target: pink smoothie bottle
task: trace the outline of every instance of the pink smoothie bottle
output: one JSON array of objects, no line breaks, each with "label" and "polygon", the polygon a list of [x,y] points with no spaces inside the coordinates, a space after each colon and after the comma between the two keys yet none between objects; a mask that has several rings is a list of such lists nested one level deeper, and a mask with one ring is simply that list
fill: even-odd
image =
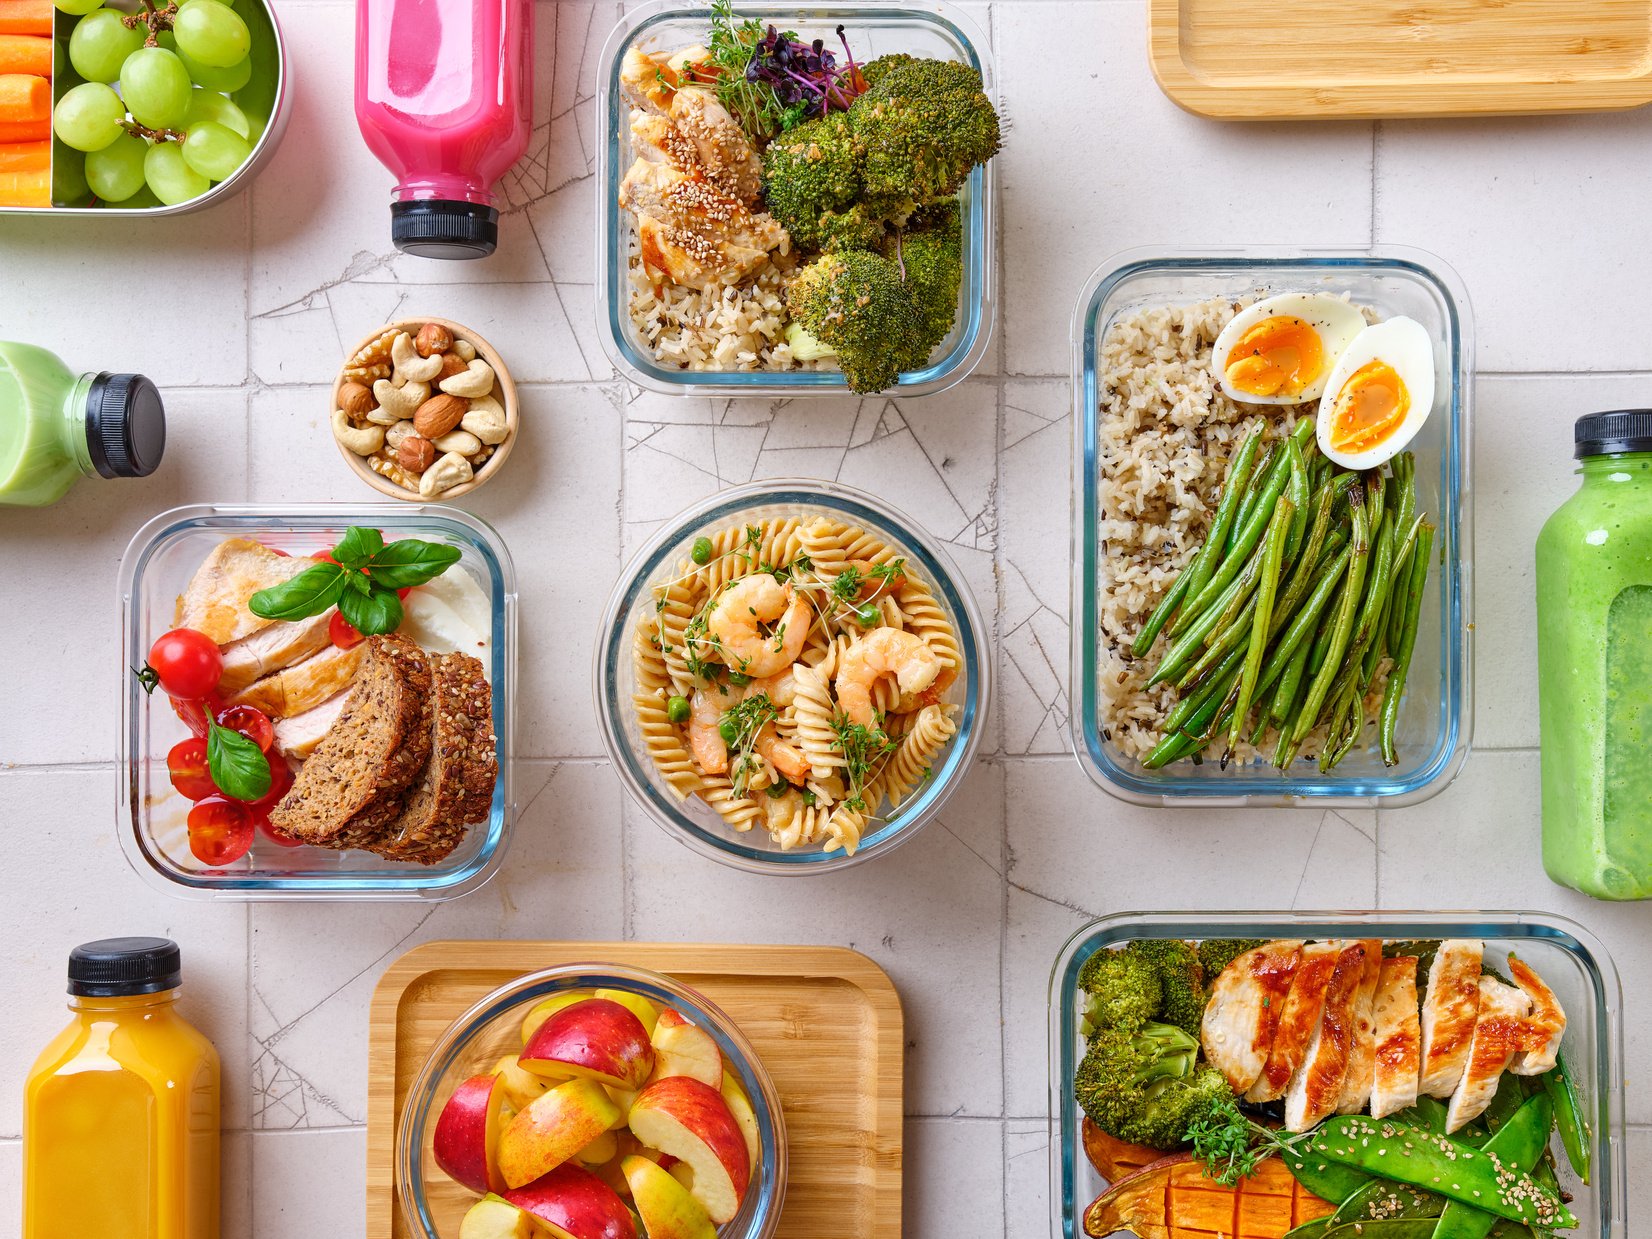
[{"label": "pink smoothie bottle", "polygon": [[399,250],[426,257],[452,259],[485,257],[496,249],[498,224],[493,185],[527,149],[531,127],[533,0],[357,0],[355,108],[359,126],[371,152],[398,177],[391,208],[392,239]]}]

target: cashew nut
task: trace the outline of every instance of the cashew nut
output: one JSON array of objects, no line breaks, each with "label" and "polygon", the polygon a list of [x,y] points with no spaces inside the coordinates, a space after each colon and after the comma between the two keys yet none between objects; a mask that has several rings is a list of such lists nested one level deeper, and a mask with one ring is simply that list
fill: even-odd
[{"label": "cashew nut", "polygon": [[490,395],[473,399],[461,422],[461,428],[474,435],[484,444],[496,445],[504,441],[509,432],[505,412],[500,403]]},{"label": "cashew nut", "polygon": [[394,369],[392,381],[398,385],[410,382],[427,383],[436,378],[442,367],[440,357],[426,358],[419,356],[415,348],[413,337],[406,332],[400,332],[391,345],[391,353]]},{"label": "cashew nut", "polygon": [[414,431],[413,423],[409,420],[403,420],[396,423],[386,432],[385,444],[392,452],[400,448],[401,441]]},{"label": "cashew nut", "polygon": [[413,382],[397,385],[388,380],[380,379],[374,383],[373,390],[379,406],[368,415],[371,420],[388,427],[402,420],[410,420],[417,408],[429,398],[429,384],[424,382]]},{"label": "cashew nut", "polygon": [[333,432],[338,441],[349,451],[363,457],[370,456],[382,447],[385,439],[385,430],[377,424],[359,428],[353,425],[342,409],[334,408],[331,418]]},{"label": "cashew nut", "polygon": [[488,395],[494,388],[494,371],[485,360],[477,359],[469,362],[465,372],[453,375],[441,381],[439,385],[442,391],[448,394],[468,398],[477,398]]},{"label": "cashew nut", "polygon": [[454,452],[448,452],[436,460],[420,477],[418,489],[421,496],[429,498],[472,480],[474,475],[473,469],[465,457]]},{"label": "cashew nut", "polygon": [[467,340],[456,338],[452,351],[467,363],[475,359],[478,354],[474,344]]},{"label": "cashew nut", "polygon": [[481,450],[482,441],[472,433],[459,429],[440,436],[432,441],[436,449],[441,452],[455,452],[467,458]]}]

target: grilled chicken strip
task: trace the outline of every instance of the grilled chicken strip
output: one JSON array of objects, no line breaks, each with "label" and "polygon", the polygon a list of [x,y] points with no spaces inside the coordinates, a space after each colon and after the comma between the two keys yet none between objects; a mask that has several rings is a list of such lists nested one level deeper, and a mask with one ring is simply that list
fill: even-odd
[{"label": "grilled chicken strip", "polygon": [[1491,977],[1482,975],[1478,982],[1478,1008],[1470,1044],[1467,1064],[1450,1099],[1447,1110],[1446,1131],[1451,1134],[1486,1110],[1497,1090],[1500,1078],[1514,1056],[1544,1034],[1534,1031],[1525,1021],[1532,1008],[1532,999],[1526,994]]},{"label": "grilled chicken strip", "polygon": [[1341,1094],[1335,1110],[1343,1114],[1359,1113],[1365,1109],[1372,1091],[1375,1059],[1374,1004],[1382,967],[1382,939],[1368,939],[1361,943],[1365,947],[1364,972],[1353,999],[1354,1039]]},{"label": "grilled chicken strip", "polygon": [[329,609],[319,615],[292,622],[275,622],[223,647],[221,652],[223,665],[219,686],[220,694],[233,694],[261,678],[275,673],[325,648],[330,642],[329,628],[333,609]]},{"label": "grilled chicken strip", "polygon": [[1420,1093],[1442,1098],[1452,1096],[1466,1066],[1480,998],[1479,983],[1484,944],[1477,940],[1448,940],[1440,944],[1429,973],[1426,994],[1421,1013],[1421,1071],[1419,1085]]},{"label": "grilled chicken strip", "polygon": [[307,712],[351,686],[364,659],[365,649],[360,645],[347,649],[329,644],[325,649],[296,664],[255,682],[228,700],[230,705],[252,705],[273,719],[281,719]]},{"label": "grilled chicken strip", "polygon": [[1321,1014],[1302,1061],[1289,1082],[1285,1096],[1285,1127],[1292,1132],[1305,1132],[1333,1113],[1341,1098],[1357,1035],[1356,1000],[1363,987],[1369,948],[1367,943],[1346,944],[1336,957],[1334,969],[1326,986]]},{"label": "grilled chicken strip", "polygon": [[279,719],[274,722],[274,747],[281,753],[296,760],[307,758],[339,717],[352,698],[353,686],[338,693],[310,709],[290,717]]},{"label": "grilled chicken strip", "polygon": [[197,569],[179,599],[175,616],[175,626],[197,629],[221,646],[231,644],[275,622],[257,616],[248,607],[248,600],[257,591],[280,584],[313,565],[306,558],[283,556],[252,540],[230,537],[217,545]]},{"label": "grilled chicken strip", "polygon": [[1373,1008],[1374,1044],[1374,1067],[1370,1101],[1370,1116],[1379,1119],[1409,1107],[1417,1101],[1420,1070],[1420,1033],[1417,987],[1417,957],[1404,956],[1382,960],[1379,984]]},{"label": "grilled chicken strip", "polygon": [[1326,997],[1326,989],[1345,943],[1333,941],[1305,944],[1290,985],[1267,1058],[1260,1074],[1244,1095],[1247,1100],[1259,1103],[1278,1099],[1284,1095],[1293,1075],[1307,1053],[1311,1039],[1318,1026]]},{"label": "grilled chicken strip", "polygon": [[1302,951],[1300,941],[1274,941],[1235,957],[1215,980],[1201,1022],[1201,1040],[1208,1062],[1223,1073],[1234,1092],[1242,1095],[1259,1078],[1268,1056]]},{"label": "grilled chicken strip", "polygon": [[1533,1001],[1528,1023],[1541,1037],[1541,1046],[1516,1053],[1508,1069],[1516,1074],[1528,1076],[1540,1075],[1554,1068],[1566,1025],[1566,1015],[1555,995],[1530,967],[1511,954],[1508,959],[1508,967],[1515,984]]},{"label": "grilled chicken strip", "polygon": [[700,176],[683,171],[669,163],[639,158],[627,173],[620,190],[620,204],[638,215],[644,265],[680,284],[701,289],[746,276],[761,263],[769,251],[784,242],[785,230],[766,213],[750,211],[737,199],[718,190]]}]

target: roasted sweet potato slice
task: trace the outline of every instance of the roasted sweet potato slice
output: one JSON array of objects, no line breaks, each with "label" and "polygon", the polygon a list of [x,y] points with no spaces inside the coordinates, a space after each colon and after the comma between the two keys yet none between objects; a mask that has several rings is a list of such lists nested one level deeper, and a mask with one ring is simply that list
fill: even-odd
[{"label": "roasted sweet potato slice", "polygon": [[1120,1140],[1097,1126],[1086,1116],[1081,1123],[1083,1147],[1088,1158],[1098,1173],[1110,1183],[1115,1183],[1130,1174],[1166,1157],[1166,1152]]},{"label": "roasted sweet potato slice", "polygon": [[1255,1174],[1229,1189],[1206,1177],[1201,1166],[1187,1153],[1166,1157],[1118,1180],[1085,1211],[1084,1231],[1094,1239],[1120,1232],[1130,1232],[1142,1239],[1279,1239],[1296,1225],[1332,1213],[1335,1206],[1302,1189],[1281,1162],[1271,1158],[1261,1164]]}]

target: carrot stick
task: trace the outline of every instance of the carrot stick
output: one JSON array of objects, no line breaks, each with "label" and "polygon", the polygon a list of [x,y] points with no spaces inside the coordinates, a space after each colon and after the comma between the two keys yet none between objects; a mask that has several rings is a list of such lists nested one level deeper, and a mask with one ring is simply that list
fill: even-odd
[{"label": "carrot stick", "polygon": [[0,0],[0,34],[41,35],[49,36],[53,33],[52,0]]},{"label": "carrot stick", "polygon": [[50,85],[44,77],[16,73],[0,75],[0,122],[19,123],[40,122],[49,121],[51,101]]},{"label": "carrot stick", "polygon": [[15,206],[51,206],[50,197],[51,176],[49,170],[43,169],[35,171],[0,172],[0,204]]},{"label": "carrot stick", "polygon": [[0,144],[22,143],[49,140],[51,135],[49,118],[17,122],[12,121],[0,114]]},{"label": "carrot stick", "polygon": [[0,32],[0,74],[27,74],[50,78],[53,69],[52,39],[43,36]]},{"label": "carrot stick", "polygon": [[50,141],[41,141],[0,145],[0,174],[39,171],[50,167],[51,150]]}]

